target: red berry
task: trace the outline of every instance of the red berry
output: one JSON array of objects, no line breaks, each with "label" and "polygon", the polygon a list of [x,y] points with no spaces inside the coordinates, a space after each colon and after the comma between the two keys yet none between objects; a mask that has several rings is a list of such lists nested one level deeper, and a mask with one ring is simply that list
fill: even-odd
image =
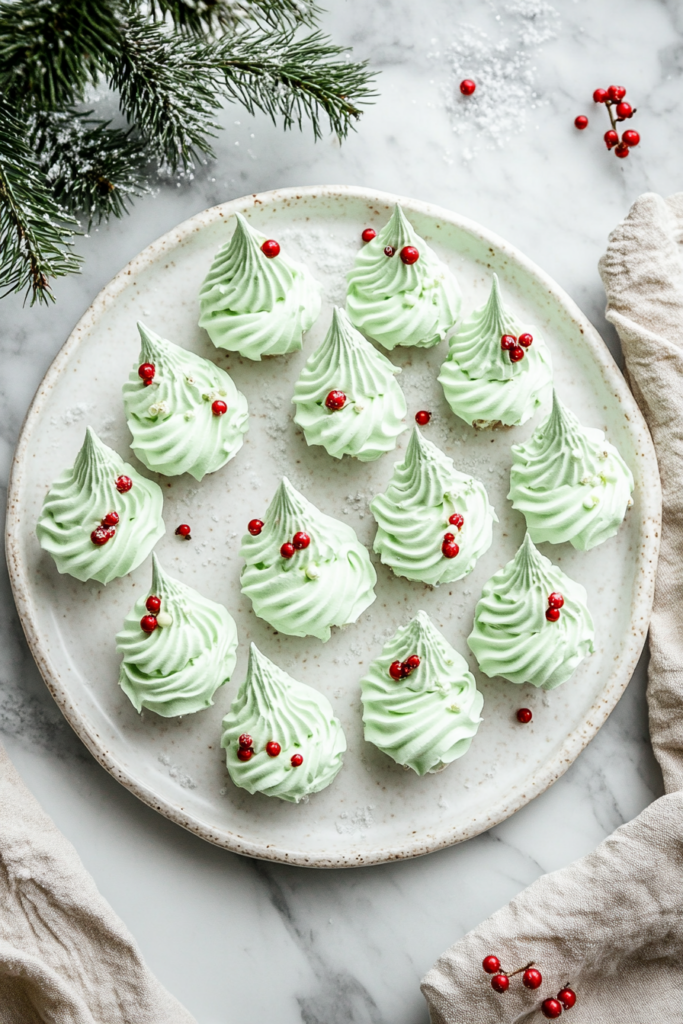
[{"label": "red berry", "polygon": [[626,93],[625,87],[621,86],[617,86],[611,85],[607,91],[609,99],[615,102],[622,100]]},{"label": "red berry", "polygon": [[300,766],[303,762],[303,756],[298,753],[291,756],[290,762],[292,766],[296,767]]},{"label": "red berry", "polygon": [[460,84],[459,88],[462,94],[466,96],[470,96],[475,92],[476,88],[476,83],[471,79],[464,79]]},{"label": "red berry", "polygon": [[289,542],[284,542],[280,549],[280,553],[283,558],[287,559],[291,559],[295,553],[295,549],[293,545]]},{"label": "red berry", "polygon": [[293,547],[297,550],[306,549],[310,544],[311,537],[306,532],[298,531],[294,536],[292,541]]},{"label": "red berry", "polygon": [[426,410],[419,410],[415,415],[415,420],[418,425],[423,426],[427,425],[431,419],[431,413]]},{"label": "red berry", "polygon": [[532,711],[527,708],[520,708],[516,713],[516,717],[519,722],[523,724],[528,724],[532,719]]},{"label": "red berry", "polygon": [[124,475],[120,475],[116,480],[115,485],[117,489],[120,493],[125,493],[129,491],[132,487],[133,483],[130,477]]},{"label": "red berry", "polygon": [[516,363],[520,361],[524,358],[525,353],[523,348],[518,345],[514,345],[516,346],[510,350],[509,356],[511,362]]},{"label": "red berry", "polygon": [[522,981],[524,986],[530,989],[537,989],[542,983],[542,976],[539,970],[532,967],[525,970],[522,977]]},{"label": "red berry", "polygon": [[491,980],[491,986],[496,992],[503,993],[507,991],[509,987],[509,979],[507,975],[500,973],[493,976]]},{"label": "red berry", "polygon": [[574,991],[566,985],[557,995],[557,999],[563,1006],[565,1010],[571,1008],[575,1005],[577,997]]},{"label": "red berry", "polygon": [[625,102],[621,102],[617,105],[616,110],[617,116],[620,118],[631,118],[633,111],[633,109],[629,103]]},{"label": "red berry", "polygon": [[266,744],[266,751],[269,757],[276,757],[280,754],[281,750],[281,745],[275,741],[271,741]]},{"label": "red berry", "polygon": [[493,974],[499,971],[500,967],[500,959],[494,955],[487,955],[482,962],[482,966],[484,971],[489,974]]},{"label": "red berry", "polygon": [[400,661],[395,661],[390,665],[389,669],[389,673],[392,679],[397,680],[401,680],[404,676],[403,667]]},{"label": "red berry", "polygon": [[372,228],[365,228],[362,233],[362,240],[365,242],[369,242],[373,240],[376,236],[377,232]]},{"label": "red berry", "polygon": [[101,546],[105,544],[115,536],[115,529],[102,526],[99,526],[93,530],[90,536],[91,536],[91,542],[97,546]]},{"label": "red berry", "polygon": [[394,256],[395,254],[395,247],[389,245],[384,248],[384,255],[390,258]]},{"label": "red berry", "polygon": [[143,381],[148,382],[154,378],[155,374],[155,366],[150,363],[142,363],[138,369],[138,375]]},{"label": "red berry", "polygon": [[339,390],[331,390],[328,394],[325,400],[326,407],[332,411],[336,411],[343,408],[347,400],[345,393]]},{"label": "red berry", "polygon": [[615,148],[615,155],[620,158],[628,157],[630,151],[628,145],[622,142],[620,142]]},{"label": "red berry", "polygon": [[419,252],[415,246],[404,246],[400,252],[400,257],[403,263],[407,265],[411,265],[417,262],[419,258]]},{"label": "red berry", "polygon": [[253,746],[253,740],[250,734],[241,734],[238,741],[240,747],[245,748],[249,748]]},{"label": "red berry", "polygon": [[240,748],[237,752],[237,756],[240,761],[245,762],[249,761],[253,755],[254,751],[250,748]]},{"label": "red berry", "polygon": [[533,336],[529,333],[524,333],[519,336],[518,340],[518,344],[526,348],[530,347],[533,342]]},{"label": "red berry", "polygon": [[543,1001],[541,1005],[541,1010],[544,1016],[548,1019],[555,1019],[561,1016],[562,1011],[562,1007],[559,1001],[552,998],[550,998]]},{"label": "red berry", "polygon": [[593,98],[594,102],[599,103],[604,103],[608,97],[608,91],[603,88],[597,88],[593,93]]},{"label": "red berry", "polygon": [[220,400],[215,400],[212,404],[211,408],[214,416],[220,416],[224,415],[227,411],[227,405],[224,401]]},{"label": "red berry", "polygon": [[260,519],[252,519],[248,524],[248,532],[253,536],[258,536],[262,531],[264,524]]},{"label": "red berry", "polygon": [[606,132],[604,136],[604,140],[606,144],[608,149],[613,148],[619,142],[619,138],[618,134],[615,130],[611,129]]},{"label": "red berry", "polygon": [[155,614],[159,612],[161,607],[161,599],[157,596],[149,596],[146,602],[146,608],[148,612]]},{"label": "red berry", "polygon": [[564,604],[564,599],[562,594],[558,592],[554,592],[549,595],[548,599],[548,603],[549,607],[554,608],[562,608]]},{"label": "red berry", "polygon": [[445,557],[450,559],[456,557],[459,552],[459,545],[453,541],[444,540],[442,544],[442,553]]},{"label": "red berry", "polygon": [[187,524],[180,524],[175,531],[175,534],[184,538],[190,539],[191,535],[191,527]]},{"label": "red berry", "polygon": [[458,513],[453,513],[449,518],[449,524],[453,525],[460,531],[464,523],[464,517]]},{"label": "red berry", "polygon": [[104,516],[100,524],[105,527],[112,527],[116,526],[119,522],[119,514],[115,511],[111,511]]},{"label": "red berry", "polygon": [[575,127],[580,130],[584,130],[588,125],[588,118],[584,115],[580,115],[575,118],[574,123]]},{"label": "red berry", "polygon": [[551,622],[557,622],[560,618],[561,613],[559,609],[550,607],[546,610],[545,615],[546,619]]},{"label": "red berry", "polygon": [[156,630],[158,624],[155,616],[150,614],[142,617],[140,621],[140,628],[146,633],[150,634]]},{"label": "red berry", "polygon": [[454,534],[448,532],[444,534],[444,541],[448,543],[452,543],[455,539],[455,538]]},{"label": "red berry", "polygon": [[517,340],[514,336],[505,334],[501,338],[501,349],[508,351],[512,350],[515,346]]},{"label": "red berry", "polygon": [[417,669],[420,665],[420,657],[416,655],[412,655],[403,663],[408,667],[409,671],[413,671]]},{"label": "red berry", "polygon": [[268,239],[262,244],[261,249],[264,254],[267,258],[273,258],[279,255],[280,251],[280,246],[278,242],[272,239]]},{"label": "red berry", "polygon": [[633,147],[638,145],[640,141],[640,136],[638,132],[634,130],[626,130],[623,134],[622,139],[622,143],[625,143],[628,147]]}]

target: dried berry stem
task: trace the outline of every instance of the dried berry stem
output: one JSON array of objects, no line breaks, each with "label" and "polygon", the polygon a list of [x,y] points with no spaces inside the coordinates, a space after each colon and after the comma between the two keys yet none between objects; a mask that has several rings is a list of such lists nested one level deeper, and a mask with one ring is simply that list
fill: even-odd
[{"label": "dried berry stem", "polygon": [[509,978],[514,976],[527,970],[536,964],[533,960],[526,965],[512,972],[506,972],[500,971],[503,973]]}]

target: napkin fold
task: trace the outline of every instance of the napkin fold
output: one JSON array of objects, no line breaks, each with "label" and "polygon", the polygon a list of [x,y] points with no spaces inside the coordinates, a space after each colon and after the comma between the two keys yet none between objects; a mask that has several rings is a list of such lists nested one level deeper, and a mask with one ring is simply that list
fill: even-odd
[{"label": "napkin fold", "polygon": [[0,1021],[4,1024],[195,1024],[194,1019],[161,985],[145,965],[132,936],[100,894],[74,849],[25,787],[2,747],[0,747]]},{"label": "napkin fold", "polygon": [[[650,655],[647,698],[653,748],[663,773],[666,794],[600,844],[595,851],[566,868],[543,877],[443,954],[421,983],[433,1024],[484,1024],[541,1021],[540,1003],[569,982],[577,994],[577,1003],[569,1012],[571,1024],[654,1024],[683,1020],[683,691],[683,253],[683,192],[666,199],[648,192],[635,202],[625,220],[613,231],[599,267],[607,295],[607,316],[619,333],[630,386],[649,427],[656,448],[663,493],[662,539],[649,637]],[[493,991],[480,964],[489,952],[498,955],[508,971],[534,960],[543,971],[544,985],[534,992],[514,983],[503,997]]]}]

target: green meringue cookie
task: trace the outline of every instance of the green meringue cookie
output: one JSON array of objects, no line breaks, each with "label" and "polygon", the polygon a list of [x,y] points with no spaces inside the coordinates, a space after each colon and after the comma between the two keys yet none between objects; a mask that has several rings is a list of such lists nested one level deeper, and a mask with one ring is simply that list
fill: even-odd
[{"label": "green meringue cookie", "polygon": [[[449,340],[449,351],[438,378],[443,388],[446,400],[456,415],[473,426],[486,427],[499,423],[510,426],[525,423],[549,397],[552,381],[552,366],[549,350],[534,328],[524,327],[503,305],[498,278],[494,273],[489,299],[461,323],[457,331]],[[518,362],[511,362],[509,352],[501,349],[501,337],[506,334],[517,338],[522,333],[532,333],[533,344],[524,350],[524,357]]]},{"label": "green meringue cookie", "polygon": [[[236,455],[243,443],[243,436],[248,428],[247,401],[226,372],[211,362],[163,339],[138,322],[141,341],[139,360],[123,387],[123,398],[128,426],[133,436],[132,448],[142,463],[150,470],[172,477],[187,472],[199,481],[207,474],[218,470]],[[143,363],[154,364],[155,372],[152,383],[146,386],[138,374],[138,366]],[[227,405],[227,413],[214,415],[211,404],[219,399]]]},{"label": "green meringue cookie", "polygon": [[[264,517],[264,527],[258,536],[244,535],[240,552],[246,563],[241,576],[242,592],[250,598],[255,613],[279,632],[293,636],[314,636],[325,642],[331,637],[331,626],[342,626],[356,621],[359,616],[375,599],[376,574],[366,550],[351,527],[322,513],[284,477]],[[310,536],[310,544],[287,559],[280,554],[281,545],[291,542],[298,531]]]},{"label": "green meringue cookie", "polygon": [[[401,370],[380,353],[351,325],[345,312],[335,307],[331,326],[324,340],[308,359],[295,386],[293,400],[296,406],[294,421],[303,428],[307,443],[311,445],[322,445],[331,456],[339,458],[346,454],[364,461],[372,461],[395,447],[397,437],[406,427],[402,421],[406,414],[406,404],[403,392],[394,378]],[[344,392],[345,403],[341,409],[331,410],[326,406],[326,397],[332,390]]]},{"label": "green meringue cookie", "polygon": [[302,346],[302,336],[316,320],[321,308],[320,287],[306,267],[291,259],[283,251],[269,259],[260,249],[266,237],[249,225],[242,215],[237,212],[235,230],[230,240],[218,252],[200,291],[200,327],[205,328],[216,347],[238,352],[243,356],[258,361],[265,355],[279,355],[300,350]]},{"label": "green meringue cookie", "polygon": [[[374,239],[365,245],[357,255],[354,268],[348,273],[347,311],[351,322],[368,336],[390,350],[398,346],[430,347],[440,342],[457,321],[461,306],[461,295],[457,282],[447,267],[412,228],[400,206],[396,205],[390,220]],[[415,247],[420,255],[416,263],[405,265],[399,255],[405,246]],[[387,257],[384,250],[389,245],[396,251],[394,257]]]},{"label": "green meringue cookie", "polygon": [[[586,605],[587,596],[584,587],[572,580],[538,551],[527,532],[524,541],[514,558],[486,582],[475,611],[474,626],[467,642],[477,659],[480,669],[489,677],[500,676],[514,683],[527,683],[549,690],[558,686],[569,678],[582,660],[594,651],[594,632],[593,621]],[[554,622],[546,620],[549,595],[560,593],[565,600],[558,619]]]},{"label": "green meringue cookie", "polygon": [[615,447],[607,441],[602,430],[582,427],[575,415],[564,407],[554,392],[552,411],[527,442],[512,447],[513,458],[509,498],[515,508],[524,514],[530,536],[534,542],[570,543],[579,550],[589,550],[615,534],[624,518],[634,484],[632,473]]},{"label": "green meringue cookie", "polygon": [[[373,661],[361,682],[365,739],[393,758],[398,764],[410,767],[420,776],[438,771],[466,753],[480,724],[483,699],[463,657],[447,642],[424,611],[419,611],[413,620],[384,645],[380,657]],[[405,662],[411,655],[417,655],[421,663],[404,678],[395,681],[388,669],[393,662]]]},{"label": "green meringue cookie", "polygon": [[[247,675],[223,721],[221,746],[226,749],[227,769],[234,784],[252,794],[256,792],[294,803],[329,786],[342,767],[346,741],[341,725],[327,699],[315,689],[294,679],[263,655],[252,642]],[[245,733],[252,739],[252,757],[245,761],[239,760],[240,738]],[[273,757],[265,750],[268,743],[278,743],[281,751]],[[292,764],[292,757],[302,757],[301,764]]]},{"label": "green meringue cookie", "polygon": [[[140,474],[100,440],[92,429],[88,426],[83,444],[71,469],[63,471],[53,483],[44,500],[36,531],[40,546],[52,556],[59,572],[68,574],[81,581],[93,579],[105,584],[130,572],[142,563],[166,530],[161,516],[163,499],[160,487]],[[117,512],[119,520],[110,539],[100,546],[91,540],[91,533],[101,525],[102,520],[109,512]],[[132,482],[131,488],[121,494],[116,486],[117,478],[127,476]]]},{"label": "green meringue cookie", "polygon": [[[498,521],[482,482],[455,469],[453,462],[436,445],[425,439],[415,425],[403,461],[396,464],[386,492],[374,498],[369,506],[379,526],[373,546],[383,563],[389,565],[397,575],[433,585],[452,582],[462,578],[472,571],[478,558],[491,546],[493,521]],[[451,532],[455,537],[460,553],[454,558],[448,558],[441,552],[445,534]],[[460,527],[448,522],[453,514],[461,514],[463,521]]]},{"label": "green meringue cookie", "polygon": [[[151,590],[145,595],[140,597],[126,617],[123,628],[116,636],[117,650],[123,657],[120,673],[119,684],[139,713],[145,707],[164,718],[196,713],[212,705],[215,691],[230,679],[236,663],[237,633],[235,622],[224,607],[204,597],[188,586],[166,575],[153,554],[153,572]],[[161,600],[161,610],[155,615],[159,626],[151,633],[143,632],[140,623],[142,618],[149,614],[145,603],[151,595]]]}]

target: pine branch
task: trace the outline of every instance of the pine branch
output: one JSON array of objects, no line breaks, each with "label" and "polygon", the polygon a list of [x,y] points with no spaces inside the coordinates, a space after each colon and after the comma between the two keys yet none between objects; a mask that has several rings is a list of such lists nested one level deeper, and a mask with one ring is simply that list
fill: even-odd
[{"label": "pine branch", "polygon": [[349,51],[333,44],[318,31],[298,40],[292,31],[270,32],[257,29],[247,35],[222,40],[216,46],[216,60],[223,73],[226,93],[230,98],[243,104],[250,113],[260,110],[269,115],[274,122],[281,116],[285,128],[302,127],[305,119],[310,119],[316,139],[323,135],[321,116],[327,116],[330,130],[341,139],[346,137],[353,124],[362,114],[361,105],[371,103],[377,94],[372,87],[374,77],[366,62],[355,63],[334,59]]},{"label": "pine branch", "polygon": [[207,59],[208,45],[192,36],[170,35],[161,28],[132,17],[124,29],[119,57],[112,65],[109,76],[111,86],[119,91],[121,108],[130,122],[134,123],[157,158],[175,172],[179,166],[188,168],[204,155],[213,155],[209,141],[218,128],[213,115],[220,105],[216,70]]},{"label": "pine branch", "polygon": [[132,132],[110,127],[110,122],[92,118],[92,111],[69,110],[34,116],[31,126],[31,141],[48,184],[56,201],[76,214],[82,212],[88,217],[88,227],[111,216],[122,217],[134,197],[139,197],[149,191],[146,181],[145,169],[149,159],[145,145]]},{"label": "pine branch", "polygon": [[150,13],[155,22],[170,19],[176,28],[198,34],[217,32],[233,32],[251,20],[261,21],[274,28],[278,27],[315,24],[320,11],[313,0],[150,0]]},{"label": "pine branch", "polygon": [[106,59],[116,53],[120,32],[115,6],[117,0],[0,0],[0,89],[7,101],[21,107],[29,105],[45,110],[66,107],[82,99],[87,85],[94,82],[103,69]]},{"label": "pine branch", "polygon": [[12,292],[24,292],[31,297],[31,303],[54,301],[49,279],[78,271],[81,259],[71,251],[75,223],[54,201],[26,143],[23,127],[4,102],[0,102],[0,287],[4,289],[3,297]]}]

